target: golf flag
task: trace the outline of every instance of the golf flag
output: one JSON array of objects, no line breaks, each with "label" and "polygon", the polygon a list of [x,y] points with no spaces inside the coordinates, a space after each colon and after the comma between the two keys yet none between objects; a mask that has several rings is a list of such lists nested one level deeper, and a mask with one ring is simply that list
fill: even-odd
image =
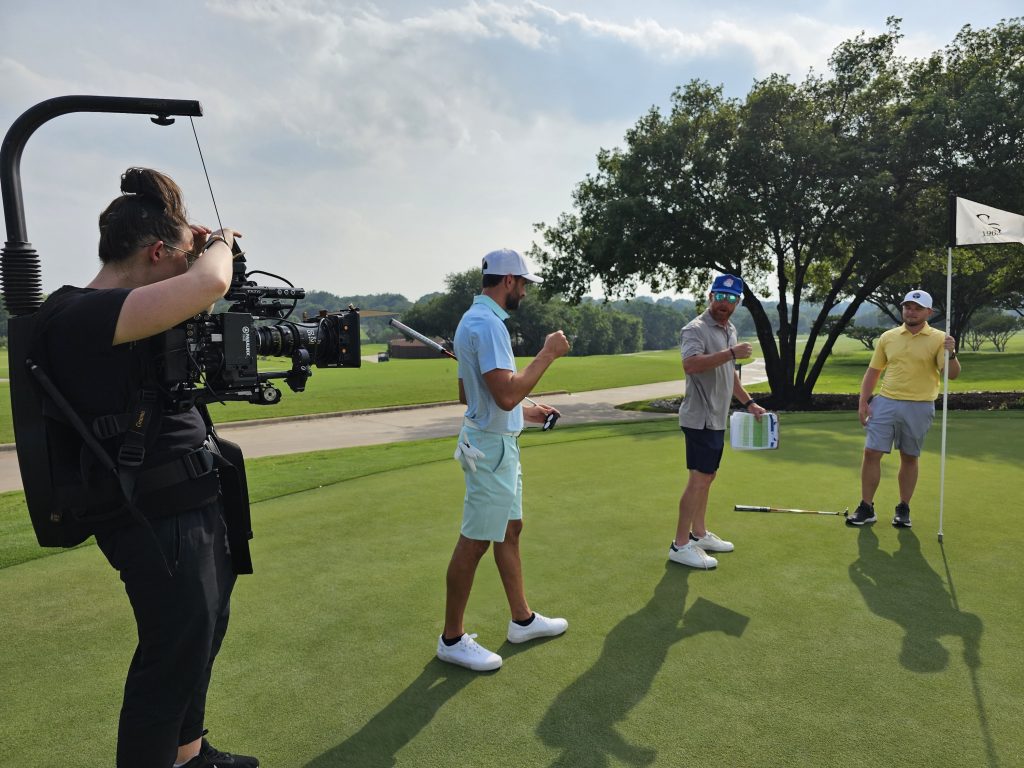
[{"label": "golf flag", "polygon": [[956,246],[1007,243],[1024,243],[1024,216],[1004,211],[960,198],[956,198],[955,227],[955,242],[950,244]]}]

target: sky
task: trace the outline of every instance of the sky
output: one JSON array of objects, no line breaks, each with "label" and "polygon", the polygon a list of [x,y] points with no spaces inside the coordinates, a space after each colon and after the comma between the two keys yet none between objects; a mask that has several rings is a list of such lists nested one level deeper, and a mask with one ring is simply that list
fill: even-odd
[{"label": "sky", "polygon": [[412,300],[443,288],[445,275],[478,266],[484,252],[503,247],[524,251],[539,238],[534,226],[572,210],[572,190],[595,168],[597,152],[623,145],[623,134],[652,107],[667,108],[673,88],[698,78],[723,87],[727,95],[742,98],[755,80],[779,72],[801,81],[811,69],[823,74],[834,46],[860,33],[881,33],[890,14],[903,18],[901,54],[918,58],[946,46],[964,24],[985,28],[1022,13],[1018,0],[961,2],[828,1],[694,3],[681,0],[558,0],[345,2],[341,0],[195,0],[116,2],[112,0],[0,0],[0,131],[40,100],[74,94],[199,100],[205,115],[159,128],[142,115],[72,114],[45,123],[27,143],[20,166],[29,241],[41,255],[43,290],[87,283],[97,271],[97,215],[118,193],[119,176],[130,165],[154,166],[182,185],[193,221],[218,226],[193,132],[197,133],[222,223],[243,232],[248,266],[287,277],[295,286],[345,295],[399,292]]}]

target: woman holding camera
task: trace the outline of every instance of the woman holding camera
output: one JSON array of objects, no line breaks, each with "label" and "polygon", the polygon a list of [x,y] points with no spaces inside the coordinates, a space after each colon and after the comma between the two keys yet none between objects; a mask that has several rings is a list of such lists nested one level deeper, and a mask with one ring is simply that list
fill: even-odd
[{"label": "woman holding camera", "polygon": [[206,422],[196,407],[177,409],[155,383],[161,349],[151,338],[206,310],[227,292],[232,276],[232,244],[238,232],[189,224],[180,189],[169,177],[151,169],[131,168],[121,177],[121,194],[100,214],[99,272],[85,288],[64,286],[47,300],[55,303],[43,333],[44,369],[78,415],[90,426],[110,415],[135,414],[147,391],[156,392],[156,402],[145,412],[154,422],[146,432],[122,417],[120,432],[112,427],[101,442],[116,463],[134,426],[135,444],[142,456],[133,493],[142,516],[121,512],[95,528],[96,541],[112,566],[119,571],[136,620],[139,641],[127,675],[118,732],[117,765],[121,768],[231,766],[247,768],[258,766],[257,759],[218,752],[204,737],[205,702],[212,666],[227,628],[230,596],[237,572],[232,563],[216,461],[208,447]]}]

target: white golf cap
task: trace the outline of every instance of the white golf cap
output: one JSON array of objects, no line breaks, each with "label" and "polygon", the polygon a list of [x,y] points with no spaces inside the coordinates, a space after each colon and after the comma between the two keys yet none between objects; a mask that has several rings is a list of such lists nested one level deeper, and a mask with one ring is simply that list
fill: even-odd
[{"label": "white golf cap", "polygon": [[482,270],[483,274],[520,276],[533,283],[542,283],[544,279],[532,274],[524,258],[516,251],[509,249],[499,249],[491,252],[484,256],[482,262]]},{"label": "white golf cap", "polygon": [[933,301],[931,296],[929,293],[922,290],[913,290],[908,292],[901,303],[914,302],[925,308],[931,309],[933,306]]}]

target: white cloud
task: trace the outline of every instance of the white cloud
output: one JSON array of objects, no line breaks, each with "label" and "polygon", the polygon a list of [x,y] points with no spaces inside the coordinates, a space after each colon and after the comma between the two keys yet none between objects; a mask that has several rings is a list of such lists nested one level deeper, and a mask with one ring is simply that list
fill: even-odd
[{"label": "white cloud", "polygon": [[[839,2],[818,11],[809,3],[795,3],[795,11],[723,3],[709,8],[658,0],[630,4],[584,0],[353,3],[322,0],[182,0],[175,4],[141,1],[129,9],[114,0],[90,4],[25,4],[5,15],[11,33],[0,64],[0,116],[8,123],[32,103],[65,93],[91,93],[200,99],[207,114],[196,123],[225,222],[243,230],[254,264],[288,276],[302,286],[342,293],[400,291],[413,298],[441,287],[444,273],[464,269],[494,245],[526,248],[534,237],[532,225],[570,208],[572,187],[592,170],[597,149],[621,144],[623,133],[653,104],[667,104],[672,88],[696,76],[725,84],[732,95],[743,95],[752,79],[779,70],[800,79],[811,65],[821,71],[834,45],[866,28],[875,34],[884,27],[884,13]],[[142,120],[94,115],[56,120],[28,144],[23,167],[31,237],[43,254],[45,286],[91,277],[95,216],[116,190],[117,175],[129,164],[150,163],[182,181],[197,219],[213,221],[188,122],[158,132]],[[946,42],[945,32],[920,23],[906,26],[905,49],[924,54]],[[158,45],[140,30],[160,29]]]}]

